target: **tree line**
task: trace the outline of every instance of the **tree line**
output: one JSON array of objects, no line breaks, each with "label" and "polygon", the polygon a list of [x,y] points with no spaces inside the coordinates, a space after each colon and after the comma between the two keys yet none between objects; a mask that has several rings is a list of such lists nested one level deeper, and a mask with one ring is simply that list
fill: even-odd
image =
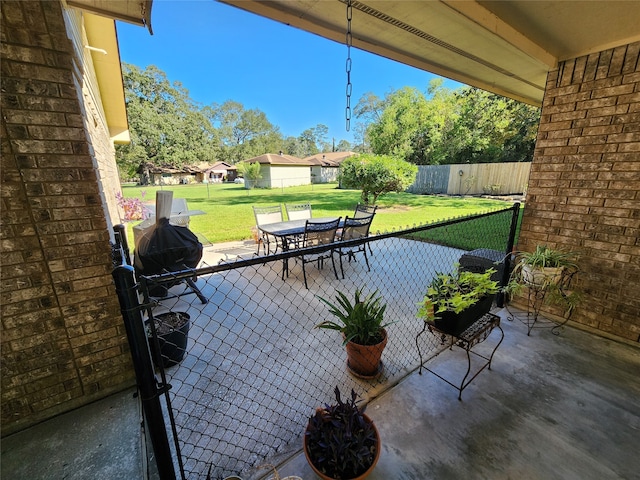
[{"label": "tree line", "polygon": [[431,82],[425,94],[410,86],[391,91],[382,99],[370,93],[363,95],[354,110],[356,121],[356,146],[343,139],[336,143],[328,141],[328,127],[322,124],[306,129],[297,137],[285,137],[260,109],[245,109],[241,103],[229,100],[221,104],[201,105],[190,98],[188,90],[178,81],[171,82],[163,71],[152,65],[143,69],[126,63],[122,66],[131,144],[116,146],[116,158],[122,178],[133,178],[148,165],[177,167],[205,162],[224,161],[234,164],[265,153],[282,152],[302,158],[322,152],[339,151],[353,151],[387,156],[418,164],[474,163],[531,160],[539,117],[539,109],[471,87],[453,90],[443,87],[440,79]]}]

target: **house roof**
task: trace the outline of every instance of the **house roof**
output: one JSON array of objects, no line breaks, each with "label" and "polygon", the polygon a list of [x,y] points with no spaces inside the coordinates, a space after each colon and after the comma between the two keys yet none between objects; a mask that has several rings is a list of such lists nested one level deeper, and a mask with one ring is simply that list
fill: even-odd
[{"label": "house roof", "polygon": [[237,170],[237,167],[222,161],[218,161],[211,165],[210,165],[203,169],[206,172],[225,173],[229,170]]},{"label": "house roof", "polygon": [[301,159],[297,157],[289,155],[283,154],[274,154],[268,153],[246,160],[247,163],[253,163],[257,162],[261,164],[277,165],[298,166],[310,166],[311,164],[309,161]]},{"label": "house roof", "polygon": [[325,166],[335,167],[339,166],[342,161],[356,154],[355,152],[348,151],[350,152],[333,152],[319,153],[305,158],[304,160],[309,162],[314,165],[318,165]]},{"label": "house roof", "polygon": [[111,18],[142,26],[146,26],[152,34],[151,19],[152,0],[66,0],[67,6],[78,8],[104,17]]},{"label": "house roof", "polygon": [[[547,73],[562,61],[640,41],[640,9],[635,1],[542,0],[476,1],[436,0],[427,1],[353,0],[351,26],[353,47],[502,95],[539,106],[543,97]],[[346,35],[346,0],[274,0],[267,2],[256,0],[219,0],[237,7],[344,44]]]}]

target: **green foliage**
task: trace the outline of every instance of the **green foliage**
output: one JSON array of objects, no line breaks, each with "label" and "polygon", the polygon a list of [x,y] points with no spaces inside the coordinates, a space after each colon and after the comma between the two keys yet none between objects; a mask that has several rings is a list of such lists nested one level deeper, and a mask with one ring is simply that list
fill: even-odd
[{"label": "green foliage", "polygon": [[342,162],[340,166],[340,181],[343,187],[360,189],[362,202],[366,204],[375,204],[380,196],[392,192],[402,192],[414,182],[418,170],[416,166],[408,162],[387,156],[380,156],[368,154],[361,154],[350,157]]},{"label": "green foliage", "polygon": [[[279,189],[256,189],[248,190],[242,184],[211,184],[177,185],[171,187],[175,198],[186,198],[190,208],[202,210],[208,214],[191,217],[190,228],[197,233],[213,243],[247,239],[251,238],[251,228],[256,222],[251,205],[268,205],[311,201],[315,217],[334,217],[352,215],[356,204],[360,201],[360,190],[339,189],[333,184],[317,184]],[[412,225],[506,207],[503,201],[474,197],[448,197],[410,194],[402,192],[388,194],[380,199],[378,209],[372,225],[372,232],[387,231]],[[122,189],[125,198],[141,198],[140,186],[124,185]],[[154,203],[157,190],[167,190],[166,186],[147,186],[146,200]],[[468,235],[463,232],[457,232],[456,236],[472,239],[474,235]],[[484,247],[480,245],[469,249]],[[128,237],[133,238],[130,231]]]},{"label": "green foliage", "polygon": [[155,66],[149,66],[144,71],[133,65],[123,63],[123,76],[125,88],[125,97],[131,137],[131,145],[116,145],[116,160],[123,178],[131,178],[137,173],[141,173],[147,164],[172,166],[176,167],[203,161],[213,161],[217,153],[217,133],[198,104],[192,101],[187,90],[178,82],[170,83],[165,74]]},{"label": "green foliage", "polygon": [[417,316],[425,321],[433,322],[441,312],[450,311],[458,313],[473,305],[486,296],[495,294],[499,291],[498,282],[491,279],[491,275],[497,271],[492,268],[487,270],[483,273],[478,273],[460,270],[457,263],[452,273],[437,273],[429,285],[424,299],[419,305]]},{"label": "green foliage", "polygon": [[330,329],[339,331],[344,334],[344,345],[350,341],[362,345],[375,345],[383,340],[382,329],[391,323],[382,324],[386,307],[377,291],[372,293],[365,297],[362,296],[362,289],[356,289],[353,303],[344,293],[337,290],[336,305],[321,297],[317,297],[329,307],[329,312],[336,317],[339,321],[326,320],[318,324],[316,328]]},{"label": "green foliage", "polygon": [[540,113],[540,109],[472,87],[463,87],[455,91],[443,87],[441,78],[431,82],[426,95],[413,88],[406,87],[396,91],[392,91],[382,100],[371,94],[364,94],[354,111],[356,117],[367,120],[366,141],[374,154],[394,155],[416,164],[445,164],[531,161]]},{"label": "green foliage", "polygon": [[323,408],[317,408],[315,414],[310,417],[307,428],[305,432],[307,452],[314,466],[330,478],[341,479],[348,479],[359,478],[373,463],[378,448],[376,432],[372,423],[368,422],[364,416],[365,408],[359,408],[356,403],[357,396],[354,390],[351,391],[351,398],[343,402],[339,389],[336,385],[335,391],[336,401],[335,405],[327,405]]},{"label": "green foliage", "polygon": [[[552,249],[545,245],[537,245],[533,252],[518,252],[515,256],[515,264],[510,276],[509,282],[503,290],[511,297],[520,295],[525,288],[532,288],[539,292],[544,292],[544,302],[549,305],[556,305],[563,309],[565,314],[570,316],[574,308],[582,302],[583,295],[581,291],[571,288],[571,282],[575,274],[580,270],[577,263],[578,253],[568,251]],[[545,268],[558,269],[560,271],[549,273],[544,270]]]},{"label": "green foliage", "polygon": [[537,245],[534,252],[522,252],[518,253],[518,264],[522,266],[527,265],[534,267],[577,267],[575,260],[577,259],[578,253],[561,250],[550,249],[547,245]]},{"label": "green foliage", "polygon": [[233,163],[270,152],[276,152],[281,149],[283,141],[278,128],[269,122],[265,113],[257,109],[245,110],[240,102],[228,101],[220,105],[212,105],[211,110],[211,122],[217,128],[221,143],[220,159]]},{"label": "green foliage", "polygon": [[254,186],[256,181],[262,178],[261,171],[261,165],[257,162],[250,163],[248,162],[241,162],[237,164],[237,171],[249,182],[245,182],[245,186],[250,189],[253,184]]}]

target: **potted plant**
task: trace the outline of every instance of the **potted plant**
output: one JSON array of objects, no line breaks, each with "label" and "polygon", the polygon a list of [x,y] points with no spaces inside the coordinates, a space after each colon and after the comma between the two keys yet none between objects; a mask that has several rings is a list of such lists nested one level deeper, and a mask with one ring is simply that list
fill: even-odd
[{"label": "potted plant", "polygon": [[165,369],[177,364],[183,360],[187,345],[188,335],[190,324],[190,316],[185,312],[168,312],[154,315],[154,322],[155,330],[158,340],[158,346],[154,340],[152,331],[149,323],[147,320],[148,339],[154,363],[158,366],[162,365]]},{"label": "potted plant", "polygon": [[516,262],[512,273],[512,277],[526,284],[539,287],[554,283],[556,284],[560,282],[562,277],[568,269],[577,269],[576,261],[578,253],[552,249],[545,245],[537,245],[534,252],[521,252],[516,255]]},{"label": "potted plant", "polygon": [[444,333],[458,336],[480,317],[489,312],[495,295],[499,290],[498,282],[491,279],[491,275],[495,273],[495,269],[491,268],[481,273],[460,270],[457,263],[452,273],[437,273],[429,285],[423,301],[419,305],[417,316]]},{"label": "potted plant", "polygon": [[381,451],[381,445],[379,433],[372,420],[364,413],[365,407],[359,408],[356,402],[357,394],[352,390],[350,399],[342,401],[339,388],[335,387],[336,404],[317,408],[314,414],[310,418],[304,434],[303,443],[303,448],[307,461],[316,474],[324,480],[339,479],[343,480],[354,479],[363,479],[373,470],[379,458]]},{"label": "potted plant", "polygon": [[339,321],[325,320],[315,327],[336,330],[342,332],[347,353],[347,365],[351,372],[358,376],[366,378],[373,378],[380,373],[382,365],[381,356],[387,342],[387,333],[385,329],[390,323],[383,324],[384,315],[386,307],[377,291],[372,293],[365,297],[360,289],[356,289],[353,302],[343,293],[338,290],[336,298],[338,304],[336,305],[321,297],[317,297],[329,306],[329,312],[336,317]]},{"label": "potted plant", "polygon": [[573,277],[579,270],[577,262],[578,253],[568,251],[552,249],[545,245],[538,245],[534,252],[519,252],[515,255],[516,261],[508,283],[504,290],[508,295],[513,296],[520,294],[525,287],[533,290],[537,296],[543,299],[545,303],[560,306],[569,317],[573,310],[582,300],[582,292],[570,289],[570,285]]}]

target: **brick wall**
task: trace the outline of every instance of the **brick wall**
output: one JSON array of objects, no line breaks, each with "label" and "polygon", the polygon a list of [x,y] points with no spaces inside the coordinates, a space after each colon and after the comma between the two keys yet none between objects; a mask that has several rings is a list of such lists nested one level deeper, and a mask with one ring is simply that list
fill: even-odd
[{"label": "brick wall", "polygon": [[541,120],[531,172],[519,248],[528,252],[541,243],[581,252],[580,269],[577,285],[585,294],[585,302],[572,316],[573,321],[628,340],[640,342],[640,200],[640,42],[563,62],[548,75]]},{"label": "brick wall", "polygon": [[1,231],[2,239],[1,274],[2,436],[134,384],[124,329],[112,281],[109,236],[103,203],[100,193],[93,146],[83,116],[82,94],[79,89],[82,71],[66,33],[60,3],[51,1],[3,2],[1,31],[2,139]]}]

